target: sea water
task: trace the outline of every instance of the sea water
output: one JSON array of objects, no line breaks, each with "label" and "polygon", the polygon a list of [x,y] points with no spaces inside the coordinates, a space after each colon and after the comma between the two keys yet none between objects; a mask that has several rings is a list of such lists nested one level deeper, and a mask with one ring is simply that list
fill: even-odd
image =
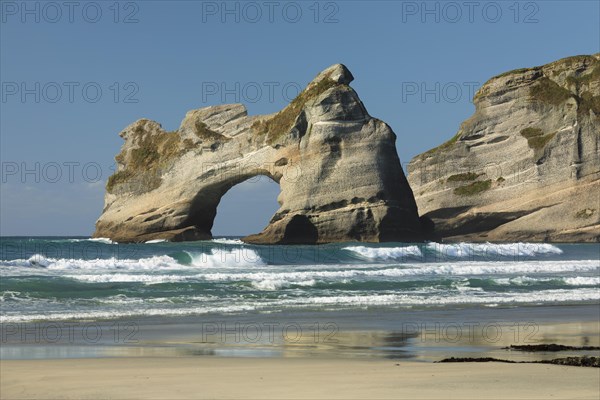
[{"label": "sea water", "polygon": [[119,244],[106,239],[51,237],[1,237],[0,242],[0,323],[43,321],[95,320],[141,317],[212,315],[230,315],[252,313],[284,313],[288,311],[321,311],[453,309],[468,307],[518,307],[544,305],[597,304],[600,300],[600,248],[598,244],[493,243],[388,243],[380,244],[348,243],[313,246],[262,246],[246,244],[236,238],[221,238],[208,241],[177,243],[154,241],[143,244]]}]

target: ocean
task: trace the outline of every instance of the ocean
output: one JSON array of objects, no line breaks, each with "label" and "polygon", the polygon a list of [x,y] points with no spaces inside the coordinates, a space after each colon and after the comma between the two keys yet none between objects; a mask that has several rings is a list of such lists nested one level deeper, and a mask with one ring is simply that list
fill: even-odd
[{"label": "ocean", "polygon": [[467,243],[451,244],[429,243],[390,243],[380,244],[350,243],[315,246],[261,246],[245,244],[237,238],[219,238],[209,241],[178,243],[156,242],[141,244],[118,244],[106,239],[54,237],[2,237],[0,259],[0,323],[17,323],[41,321],[98,320],[144,317],[216,315],[269,314],[295,311],[412,310],[441,310],[470,308],[525,307],[544,305],[598,305],[600,298],[600,248],[599,244]]}]

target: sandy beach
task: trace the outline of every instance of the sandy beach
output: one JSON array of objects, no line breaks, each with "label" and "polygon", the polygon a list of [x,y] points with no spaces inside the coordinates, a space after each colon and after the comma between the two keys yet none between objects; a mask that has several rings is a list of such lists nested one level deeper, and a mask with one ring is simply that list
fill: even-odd
[{"label": "sandy beach", "polygon": [[[600,391],[600,374],[597,368],[521,363],[433,363],[447,357],[491,357],[516,361],[535,361],[581,355],[598,356],[598,351],[527,352],[506,350],[507,345],[556,343],[575,346],[599,346],[598,306],[591,306],[490,309],[402,312],[385,311],[373,312],[301,313],[282,315],[221,316],[137,321],[137,344],[113,340],[115,320],[88,325],[102,333],[103,340],[93,343],[83,340],[83,325],[64,336],[61,342],[44,342],[60,324],[54,323],[22,325],[0,324],[0,356],[0,399],[282,399],[389,399],[393,398],[528,399],[597,399]],[[203,326],[248,326],[298,323],[308,333],[310,324],[325,317],[335,321],[338,328],[332,341],[314,341],[312,334],[295,340],[251,342],[236,340],[231,331],[224,341],[219,334],[203,332]],[[474,320],[503,334],[495,338],[465,334],[458,342],[448,327]],[[526,329],[528,320],[537,321],[533,336]],[[426,331],[417,332],[402,330],[418,326]],[[136,321],[131,320],[118,322],[123,326],[133,325]],[[521,337],[516,337],[515,325],[521,327]]]},{"label": "sandy beach", "polygon": [[184,358],[39,360],[14,360],[1,362],[2,399],[203,399],[256,399],[260,398],[275,399],[325,398],[332,399],[451,398],[462,399],[501,398],[523,399],[597,399],[600,377],[598,369],[547,365],[487,363],[440,364],[378,360],[255,359],[247,358],[199,358]]}]

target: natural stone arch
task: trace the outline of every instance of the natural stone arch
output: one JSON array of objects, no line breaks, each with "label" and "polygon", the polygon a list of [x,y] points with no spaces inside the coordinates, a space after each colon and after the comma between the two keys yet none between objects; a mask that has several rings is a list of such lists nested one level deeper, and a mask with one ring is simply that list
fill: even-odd
[{"label": "natural stone arch", "polygon": [[375,242],[386,241],[417,241],[423,239],[421,226],[414,197],[402,170],[395,146],[396,135],[387,124],[370,116],[356,93],[348,84],[354,79],[345,66],[337,64],[320,73],[295,100],[280,112],[265,116],[248,116],[244,105],[236,104],[209,107],[188,112],[177,132],[165,132],[157,122],[144,119],[133,123],[119,134],[126,141],[116,159],[119,169],[108,181],[104,210],[96,225],[95,237],[107,237],[120,242],[143,241],[152,239],[189,240],[209,239],[218,203],[227,190],[246,179],[264,174],[280,184],[281,191],[278,197],[280,207],[262,232],[243,238],[249,243],[319,243],[353,241]]}]

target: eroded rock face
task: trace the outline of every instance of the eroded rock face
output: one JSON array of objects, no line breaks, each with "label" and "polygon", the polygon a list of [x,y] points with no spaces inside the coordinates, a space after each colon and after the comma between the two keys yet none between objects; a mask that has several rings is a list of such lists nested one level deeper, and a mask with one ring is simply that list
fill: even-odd
[{"label": "eroded rock face", "polygon": [[319,243],[349,241],[417,241],[423,238],[414,197],[401,168],[395,145],[396,136],[387,124],[370,116],[354,90],[348,84],[354,79],[345,66],[337,64],[320,73],[294,101],[279,113],[265,116],[248,116],[245,107],[239,104],[214,106],[188,112],[179,129],[174,132],[165,132],[157,122],[142,119],[132,124],[119,134],[126,141],[116,159],[119,169],[108,181],[104,210],[96,225],[95,237],[107,237],[119,242],[137,242],[155,239],[182,240],[211,239],[211,230],[220,198],[233,186],[257,175],[264,175],[279,183],[281,190],[278,200],[280,207],[262,232],[243,239],[253,243]]},{"label": "eroded rock face", "polygon": [[455,137],[438,147],[415,157],[408,166],[409,178],[421,214],[435,221],[437,235],[451,240],[492,241],[552,241],[559,242],[600,241],[600,54],[567,58],[539,67],[512,71],[490,79],[474,97],[476,113],[462,124]]}]

